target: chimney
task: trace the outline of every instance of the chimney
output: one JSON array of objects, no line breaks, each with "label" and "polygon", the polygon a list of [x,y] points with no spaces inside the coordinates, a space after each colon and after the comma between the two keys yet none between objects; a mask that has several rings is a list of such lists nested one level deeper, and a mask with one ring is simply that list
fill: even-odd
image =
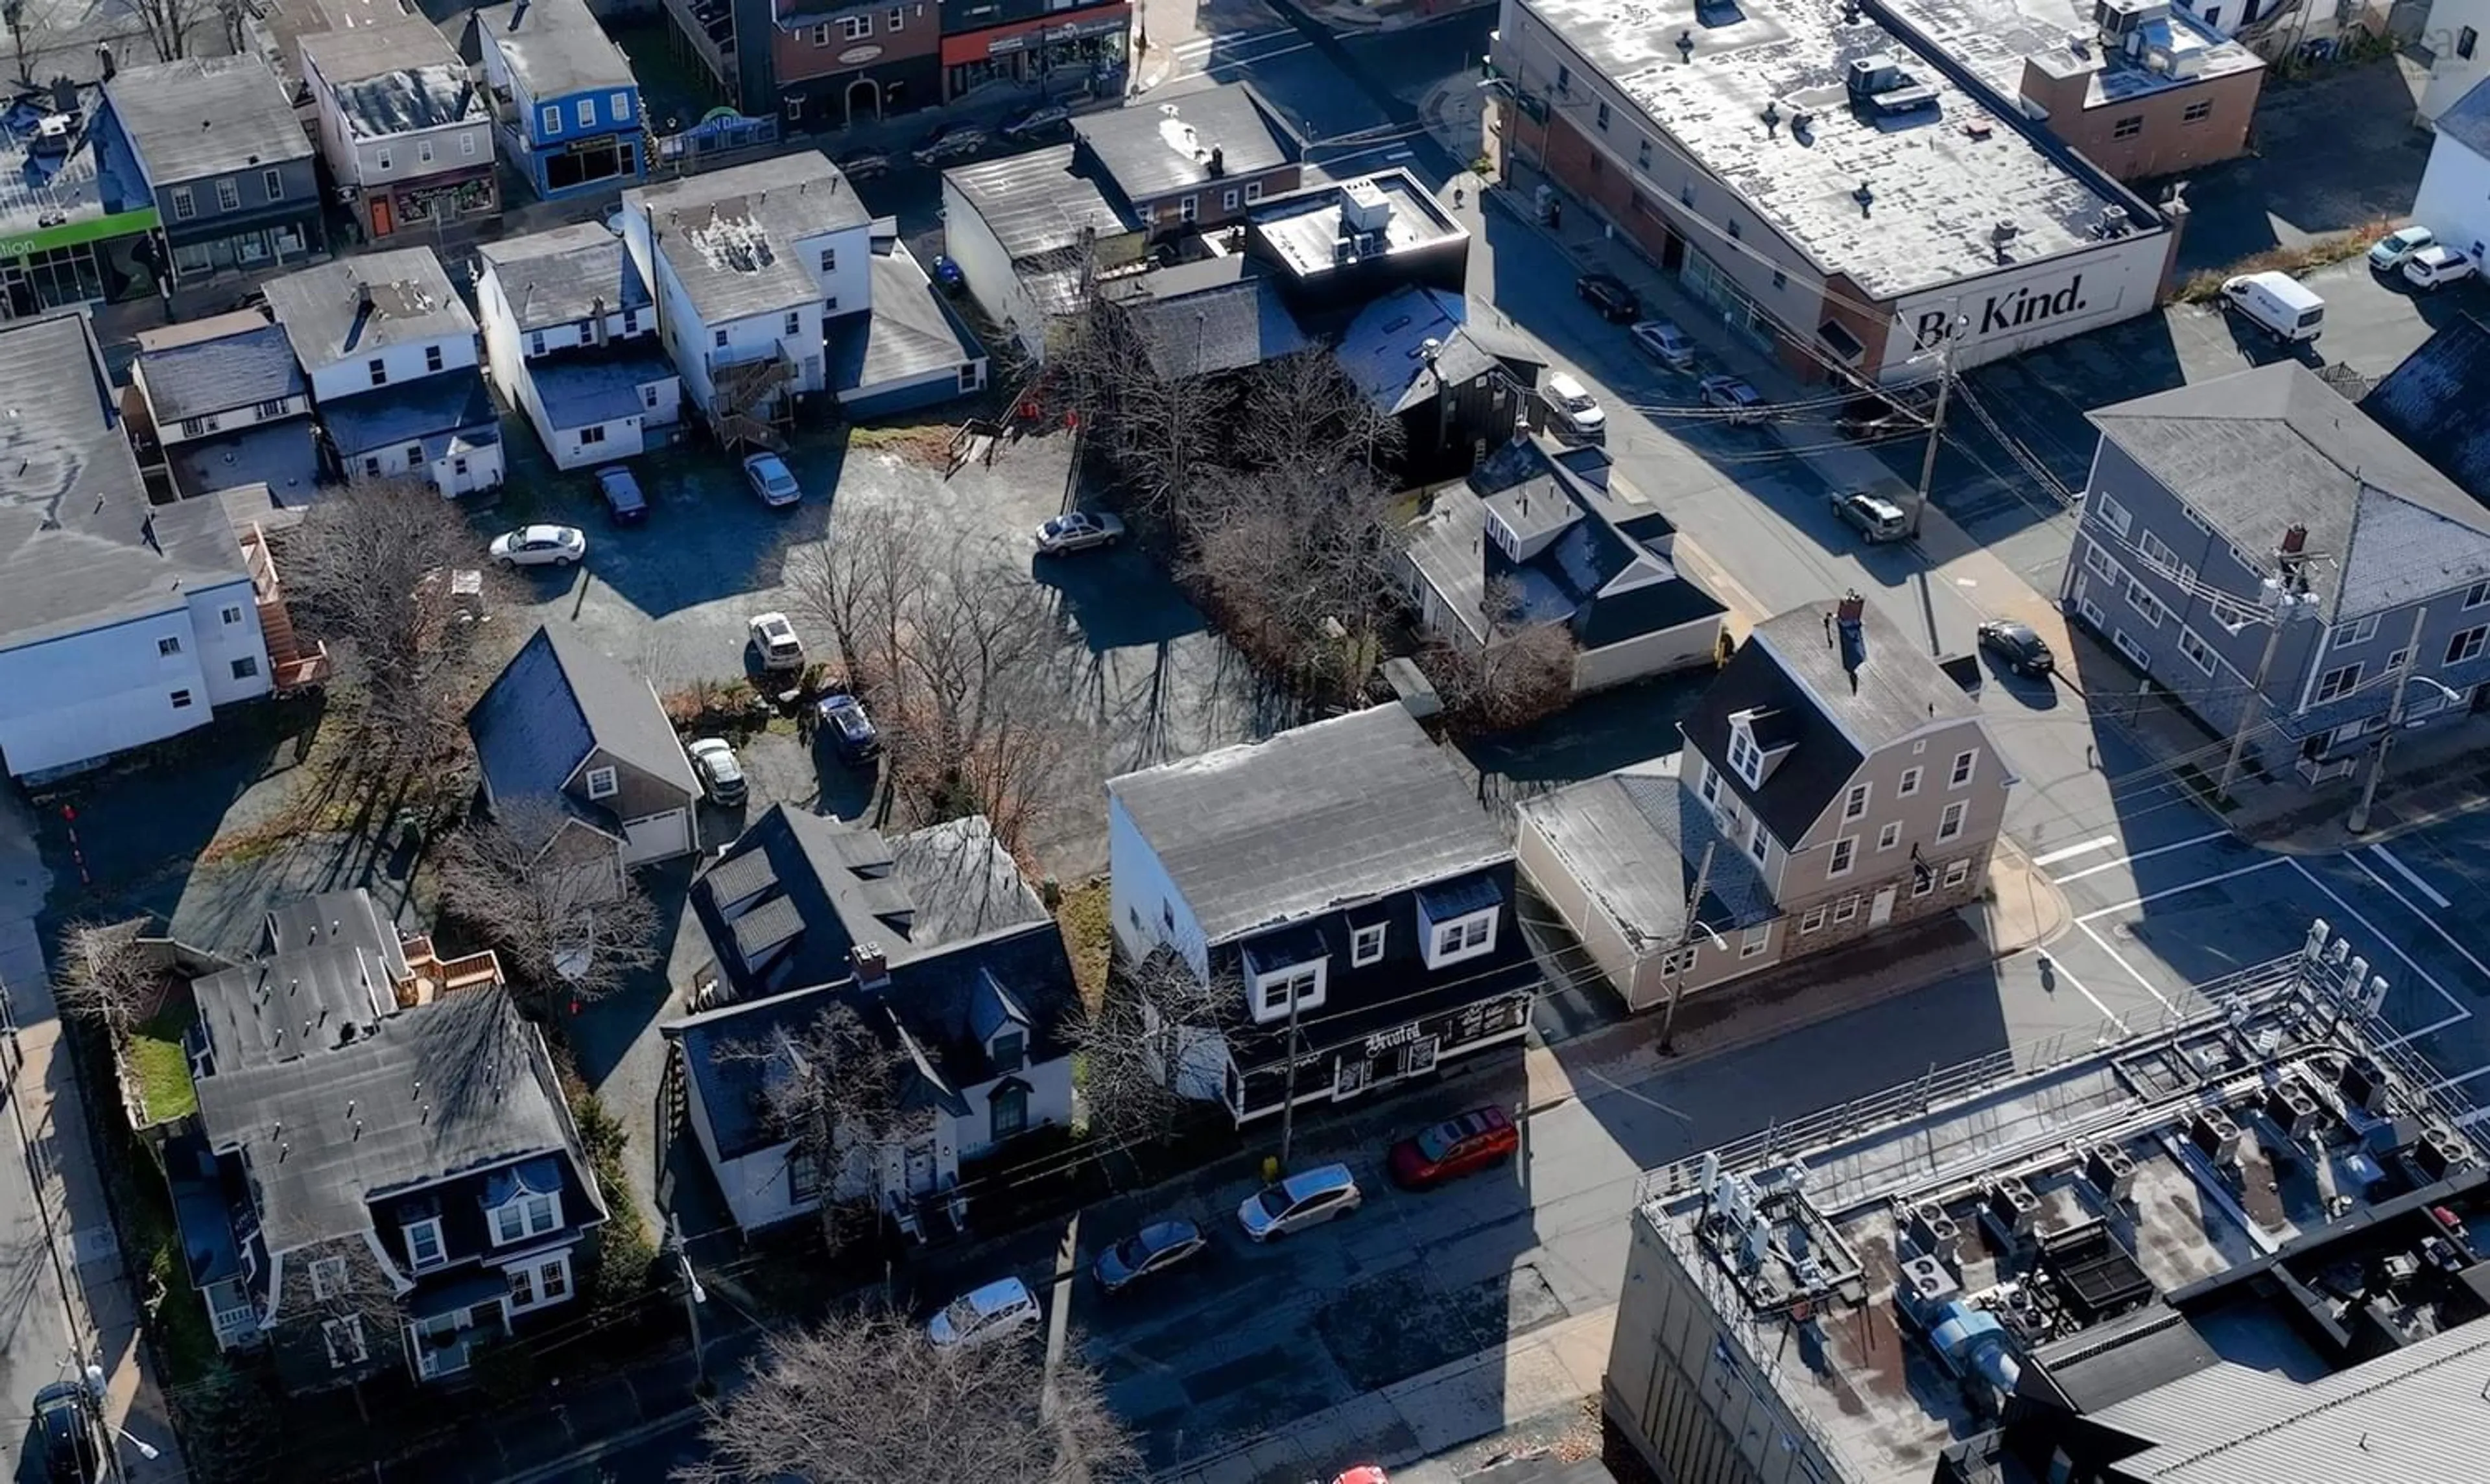
[{"label": "chimney", "polygon": [[858,986],[867,989],[880,989],[889,983],[889,969],[886,956],[878,943],[859,943],[851,948],[851,963]]},{"label": "chimney", "polygon": [[109,43],[99,43],[96,49],[101,79],[107,83],[113,80],[117,73],[117,67],[113,51]]},{"label": "chimney", "polygon": [[371,284],[367,281],[358,281],[356,286],[358,310],[363,313],[369,313],[374,306],[374,296]]},{"label": "chimney", "polygon": [[1224,147],[1214,146],[1210,154],[1208,168],[1209,173],[1212,178],[1224,177],[1225,171]]},{"label": "chimney", "polygon": [[78,94],[75,82],[65,74],[55,78],[51,86],[54,111],[62,113],[75,113],[78,109]]},{"label": "chimney", "polygon": [[1846,593],[1837,604],[1835,626],[1839,634],[1843,668],[1849,676],[1853,694],[1858,692],[1860,684],[1859,672],[1867,658],[1864,634],[1864,599],[1855,589]]}]

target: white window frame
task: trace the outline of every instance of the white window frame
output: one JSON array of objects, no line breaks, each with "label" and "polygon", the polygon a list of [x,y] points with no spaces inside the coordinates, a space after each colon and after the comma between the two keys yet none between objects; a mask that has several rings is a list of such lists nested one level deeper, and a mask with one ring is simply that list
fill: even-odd
[{"label": "white window frame", "polygon": [[228,626],[238,624],[243,620],[243,609],[237,605],[227,605],[220,610],[220,622]]},{"label": "white window frame", "polygon": [[2084,567],[2107,581],[2117,581],[2120,574],[2117,564],[2104,548],[2098,543],[2087,541],[2083,558]]},{"label": "white window frame", "polygon": [[1749,928],[1742,934],[1738,956],[1743,959],[1759,956],[1769,949],[1772,935],[1772,923],[1768,921]]},{"label": "white window frame", "polygon": [[190,187],[187,186],[172,186],[168,193],[172,208],[174,220],[183,221],[193,219],[196,214],[195,201]]},{"label": "white window frame", "polygon": [[1977,777],[1978,749],[1972,749],[1955,755],[1950,768],[1950,788],[1958,788],[1968,785]]},{"label": "white window frame", "polygon": [[1852,894],[1839,899],[1834,906],[1832,914],[1832,921],[1837,924],[1845,924],[1855,919],[1858,914],[1861,899],[1858,894]]},{"label": "white window frame", "polygon": [[1896,848],[1900,842],[1902,827],[1901,821],[1889,821],[1880,827],[1875,849],[1880,853]]},{"label": "white window frame", "polygon": [[350,1315],[325,1320],[321,1327],[329,1360],[333,1370],[342,1370],[368,1362],[369,1355],[360,1315]]},{"label": "white window frame", "polygon": [[2334,650],[2368,642],[2375,638],[2379,628],[2380,616],[2375,614],[2348,622],[2335,625],[2328,638],[2328,649]]},{"label": "white window frame", "polygon": [[1943,885],[1948,888],[1959,887],[1968,877],[1970,863],[1966,858],[1949,863],[1944,873]]},{"label": "white window frame", "polygon": [[590,769],[586,774],[585,783],[589,796],[593,800],[601,800],[612,797],[619,793],[619,772],[614,766],[606,765]]},{"label": "white window frame", "polygon": [[1199,195],[1189,194],[1180,199],[1178,203],[1178,217],[1181,222],[1192,222],[1198,219],[1199,212]]},{"label": "white window frame", "polygon": [[[1289,1013],[1289,997],[1274,998],[1273,990],[1283,991],[1284,996],[1292,996],[1299,1013],[1322,1005],[1327,990],[1327,957],[1287,965],[1253,976],[1252,986],[1252,1013],[1258,1023],[1283,1018]],[[1307,982],[1304,988],[1293,988],[1301,980]]]},{"label": "white window frame", "polygon": [[873,18],[868,14],[840,17],[838,22],[844,40],[852,42],[864,40],[873,34]]},{"label": "white window frame", "polygon": [[575,103],[574,113],[577,124],[581,128],[590,128],[594,127],[596,123],[595,100],[592,98],[583,98]]},{"label": "white window frame", "polygon": [[[2342,698],[2359,688],[2365,666],[2359,661],[2350,664],[2335,667],[2322,673],[2313,696],[2313,703],[2324,703]],[[2340,685],[2331,684],[2338,677],[2342,677]]]},{"label": "white window frame", "polygon": [[1850,786],[1845,794],[1840,818],[1845,822],[1865,817],[1872,797],[1872,784],[1861,783]]},{"label": "white window frame", "polygon": [[[539,1237],[560,1229],[562,1225],[561,1196],[559,1191],[542,1194],[523,1191],[487,1212],[491,1245],[499,1247]],[[533,1213],[542,1210],[546,1222],[538,1226],[533,1218]],[[516,1225],[506,1230],[505,1215],[518,1216]]]},{"label": "white window frame", "polygon": [[217,178],[216,185],[219,212],[230,213],[240,211],[241,193],[238,181],[231,176]]},{"label": "white window frame", "polygon": [[2463,610],[2468,611],[2478,608],[2490,603],[2490,580],[2471,585],[2462,604]]},{"label": "white window frame", "polygon": [[1916,795],[1920,789],[1925,771],[1923,767],[1915,766],[1903,771],[1899,778],[1897,788],[1897,797],[1907,798]]},{"label": "white window frame", "polygon": [[1231,188],[1224,191],[1222,199],[1224,212],[1234,212],[1240,207],[1240,195],[1238,189]]},{"label": "white window frame", "polygon": [[2166,607],[2137,579],[2130,577],[2127,584],[2124,596],[2128,606],[2134,611],[2151,626],[2158,628],[2167,613]]},{"label": "white window frame", "polygon": [[313,1298],[322,1300],[344,1298],[348,1291],[348,1265],[344,1256],[316,1257],[310,1264],[310,1282]]},{"label": "white window frame", "polygon": [[1827,878],[1831,879],[1847,875],[1856,868],[1858,856],[1858,836],[1842,836],[1832,842],[1828,851]]},{"label": "white window frame", "polygon": [[1942,813],[1935,840],[1941,843],[1960,838],[1967,813],[1967,801],[1956,801],[1946,805]]},{"label": "white window frame", "polygon": [[626,123],[631,115],[630,94],[618,92],[608,96],[608,109],[612,122],[619,124]]},{"label": "white window frame", "polygon": [[548,104],[542,106],[539,111],[540,133],[547,135],[555,134],[561,132],[561,113],[558,105]]},{"label": "white window frame", "polygon": [[[573,1296],[575,1289],[569,1265],[569,1254],[566,1249],[546,1257],[507,1267],[504,1270],[511,1284],[510,1297],[506,1301],[507,1313],[515,1315],[565,1302]],[[550,1298],[545,1296],[547,1273],[558,1274],[562,1292]],[[527,1300],[519,1301],[521,1283],[526,1285]]]},{"label": "white window frame", "polygon": [[1425,958],[1429,969],[1438,969],[1492,953],[1496,943],[1501,907],[1500,903],[1437,923],[1421,915],[1426,928]]},{"label": "white window frame", "polygon": [[1244,187],[1244,199],[1247,204],[1253,204],[1259,202],[1262,196],[1262,184],[1259,181],[1249,181]]},{"label": "white window frame", "polygon": [[2464,663],[2479,656],[2490,640],[2490,626],[2476,626],[2459,632],[2450,638],[2444,663],[2450,665]]},{"label": "white window frame", "polygon": [[2190,628],[2182,626],[2179,647],[2184,657],[2207,675],[2214,674],[2216,663],[2215,653],[2208,643]]},{"label": "white window frame", "polygon": [[2124,538],[2130,532],[2133,515],[2107,492],[2096,491],[2090,496],[2089,508],[2098,514],[2102,523]]},{"label": "white window frame", "polygon": [[1823,905],[1817,905],[1807,910],[1800,921],[1799,931],[1801,935],[1809,935],[1820,930],[1826,922],[1829,909]]},{"label": "white window frame", "polygon": [[1748,729],[1742,727],[1733,726],[1730,733],[1728,761],[1731,768],[1752,787],[1760,785],[1760,772],[1763,754]]},{"label": "white window frame", "polygon": [[1353,967],[1368,966],[1380,960],[1384,955],[1389,925],[1378,923],[1354,928],[1351,939],[1351,962]]},{"label": "white window frame", "polygon": [[[441,1219],[428,1217],[405,1223],[402,1229],[411,1267],[417,1272],[426,1271],[448,1265],[449,1259]],[[419,1249],[419,1233],[429,1234],[434,1254],[428,1261]]]}]

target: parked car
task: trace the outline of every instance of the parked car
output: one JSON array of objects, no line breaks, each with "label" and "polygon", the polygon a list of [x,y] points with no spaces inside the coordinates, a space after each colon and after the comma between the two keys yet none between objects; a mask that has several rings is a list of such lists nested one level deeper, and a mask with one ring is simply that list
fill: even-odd
[{"label": "parked car", "polygon": [[1390,1484],[1385,1470],[1379,1466],[1371,1465],[1356,1466],[1336,1477],[1332,1484]]},{"label": "parked car", "polygon": [[764,451],[751,454],[744,459],[742,467],[748,483],[764,503],[774,508],[792,507],[801,500],[800,487],[783,459],[775,453]]},{"label": "parked car", "polygon": [[2417,252],[2435,243],[2437,240],[2429,228],[2418,225],[2403,227],[2382,239],[2369,249],[2367,260],[2372,270],[2381,272],[2391,272],[2401,269],[2405,262]]},{"label": "parked car", "polygon": [[1599,403],[1579,382],[1567,373],[1559,372],[1549,377],[1542,389],[1542,396],[1560,431],[1579,440],[1594,442],[1605,439],[1605,414]]},{"label": "parked car", "polygon": [[1699,399],[1704,407],[1727,413],[1727,422],[1737,425],[1759,423],[1766,418],[1764,399],[1756,389],[1735,375],[1718,374],[1703,378],[1698,386]]},{"label": "parked car", "polygon": [[878,731],[858,698],[843,693],[825,697],[818,703],[818,714],[822,729],[842,760],[852,765],[861,765],[881,756],[882,744]]},{"label": "parked car", "polygon": [[1829,499],[1835,513],[1843,521],[1855,528],[1870,543],[1882,543],[1904,539],[1909,533],[1908,521],[1902,509],[1892,500],[1865,491],[1833,492]]},{"label": "parked car", "polygon": [[1265,1187],[1240,1205],[1237,1216],[1247,1238],[1260,1244],[1355,1211],[1362,1203],[1362,1193],[1346,1164],[1330,1164],[1303,1171]]},{"label": "parked car", "polygon": [[1614,274],[1601,271],[1582,273],[1577,280],[1577,295],[1590,304],[1603,318],[1614,323],[1631,323],[1639,317],[1639,303],[1632,289]]},{"label": "parked car", "polygon": [[939,254],[934,258],[930,276],[932,281],[941,292],[949,297],[958,298],[967,291],[965,273],[956,261],[945,255]]},{"label": "parked car", "polygon": [[2030,676],[2047,675],[2054,671],[2054,659],[2044,640],[2028,625],[2014,620],[1991,620],[1980,623],[1977,632],[1979,645],[1983,650],[1997,654],[2014,673]]},{"label": "parked car", "polygon": [[834,162],[840,171],[854,184],[888,176],[893,166],[887,155],[871,151],[856,151],[836,158]]},{"label": "parked car", "polygon": [[615,465],[599,469],[594,472],[599,494],[607,508],[611,522],[618,526],[635,525],[647,520],[650,507],[632,472],[624,466]]},{"label": "parked car", "polygon": [[1667,321],[1636,322],[1629,331],[1637,345],[1655,359],[1674,370],[1690,370],[1695,362],[1695,350],[1694,344],[1679,328]]},{"label": "parked car", "polygon": [[586,543],[584,532],[575,528],[538,524],[508,532],[494,539],[488,549],[493,559],[504,567],[548,565],[567,567],[584,557]]},{"label": "parked car", "polygon": [[1065,555],[1092,549],[1113,547],[1124,537],[1125,528],[1120,518],[1111,513],[1075,510],[1048,520],[1037,528],[1034,542],[1041,555]]},{"label": "parked car", "polygon": [[1102,1253],[1093,1266],[1093,1275],[1103,1292],[1115,1295],[1142,1278],[1172,1269],[1199,1255],[1207,1245],[1206,1238],[1191,1221],[1170,1220],[1148,1224]]},{"label": "parked car", "polygon": [[78,1382],[63,1381],[44,1385],[32,1399],[35,1425],[39,1435],[46,1484],[94,1484],[100,1475],[101,1458],[88,1398]]},{"label": "parked car", "polygon": [[1386,1164],[1393,1182],[1408,1189],[1424,1189],[1510,1160],[1520,1148],[1520,1130],[1505,1108],[1491,1105],[1476,1109],[1432,1127],[1392,1146]]},{"label": "parked car", "polygon": [[1925,421],[1885,396],[1855,397],[1843,404],[1837,417],[1837,428],[1842,438],[1860,442],[1877,441],[1903,432],[1925,429]]},{"label": "parked car", "polygon": [[754,615],[748,621],[748,637],[764,671],[801,670],[805,657],[804,645],[789,618],[784,613],[772,611]]},{"label": "parked car", "polygon": [[972,125],[954,123],[940,126],[923,139],[911,153],[917,164],[927,166],[967,157],[984,149],[989,141],[985,129]]},{"label": "parked car", "polygon": [[1000,131],[1007,138],[1018,140],[1035,140],[1070,132],[1071,109],[1062,103],[1048,103],[1036,107],[1005,124]]},{"label": "parked car", "polygon": [[939,1312],[928,1325],[928,1337],[935,1347],[948,1349],[982,1345],[1036,1327],[1043,1318],[1036,1298],[1019,1278],[1002,1278],[971,1291]]},{"label": "parked car", "polygon": [[2322,297],[2286,273],[2271,271],[2234,276],[2224,281],[2220,290],[2225,307],[2249,319],[2284,344],[2315,341],[2322,332],[2326,305]]},{"label": "parked car", "polygon": [[689,744],[687,752],[706,796],[712,802],[729,807],[740,804],[747,798],[747,782],[731,745],[722,738],[710,737],[696,740]]},{"label": "parked car", "polygon": [[2431,291],[2476,276],[2476,266],[2469,256],[2443,244],[2433,244],[2415,251],[2403,264],[2402,274],[2409,284],[2425,291]]}]

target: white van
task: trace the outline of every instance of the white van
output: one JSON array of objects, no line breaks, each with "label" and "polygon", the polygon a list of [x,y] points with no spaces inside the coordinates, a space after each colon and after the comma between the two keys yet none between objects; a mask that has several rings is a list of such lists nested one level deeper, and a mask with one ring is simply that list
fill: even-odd
[{"label": "white van", "polygon": [[2321,332],[2325,310],[2324,299],[2302,283],[2281,271],[2265,271],[2228,278],[2220,288],[2225,302],[2285,343],[2316,341]]},{"label": "white van", "polygon": [[1543,399],[1561,431],[1582,442],[1598,442],[1605,438],[1605,414],[1597,401],[1578,381],[1559,371],[1549,378],[1543,388]]}]

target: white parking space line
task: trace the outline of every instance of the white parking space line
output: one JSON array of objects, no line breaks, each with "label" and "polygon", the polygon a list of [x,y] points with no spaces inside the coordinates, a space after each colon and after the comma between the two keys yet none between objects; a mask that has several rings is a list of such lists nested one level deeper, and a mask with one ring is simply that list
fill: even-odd
[{"label": "white parking space line", "polygon": [[2066,875],[2052,878],[2058,885],[2063,885],[2140,861],[2215,842],[2232,838],[2227,830],[2213,832],[2182,842],[2128,855]]},{"label": "white parking space line", "polygon": [[2165,1011],[2175,1011],[2176,1007],[2148,980],[2143,976],[2098,932],[2085,921],[2078,919],[2077,926],[2092,942],[2104,953],[2126,973],[2161,1004]]},{"label": "white parking space line", "polygon": [[2426,899],[2441,910],[2449,909],[2452,904],[2449,899],[2440,893],[2384,844],[2380,843],[2369,846],[2371,853],[2400,875]]},{"label": "white parking space line", "polygon": [[2460,1075],[2448,1077],[2434,1085],[2430,1090],[2437,1091],[2453,1088],[2484,1076],[2490,1076],[2490,1065]]},{"label": "white parking space line", "polygon": [[[2450,1019],[2404,1035],[2398,1041],[2406,1042],[2471,1018],[2473,1012],[2408,956],[2398,945],[2298,860],[2292,859],[2287,862],[2364,930],[2373,942],[2381,943],[2393,952],[2421,981],[2441,995],[2454,1013]],[[2464,956],[2478,967],[2478,962],[2467,952]]]},{"label": "white parking space line", "polygon": [[2432,917],[2416,906],[2391,884],[2357,857],[2351,856],[2353,863],[2392,897],[2425,926],[2435,932],[2482,976],[2485,982],[2490,982],[2490,965],[2486,965],[2459,942]]},{"label": "white parking space line", "polygon": [[2111,1025],[2115,1026],[2122,1040],[2131,1034],[2128,1023],[2096,995],[2055,956],[2046,956],[2051,975],[2063,978],[2076,989]]},{"label": "white parking space line", "polygon": [[2168,887],[2135,899],[2082,914],[2075,920],[2080,924],[2100,917],[2128,910],[2169,897],[2190,892],[2234,878],[2284,865],[2297,863],[2282,857],[2271,857],[2244,867]]},{"label": "white parking space line", "polygon": [[2116,845],[2120,842],[2117,835],[2104,835],[2090,841],[2061,848],[2035,858],[2033,864],[2038,867],[2045,867]]}]

